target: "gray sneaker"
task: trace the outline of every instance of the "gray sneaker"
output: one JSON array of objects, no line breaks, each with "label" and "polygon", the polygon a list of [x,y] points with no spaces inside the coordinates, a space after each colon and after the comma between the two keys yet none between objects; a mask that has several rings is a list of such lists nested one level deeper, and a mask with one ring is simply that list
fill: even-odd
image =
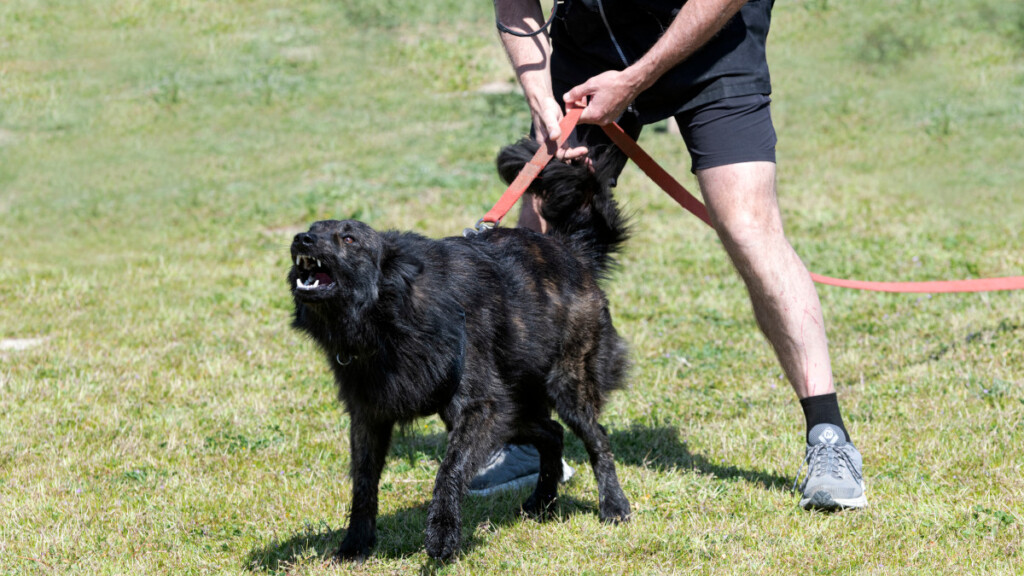
[{"label": "gray sneaker", "polygon": [[[800,506],[805,509],[835,510],[849,508],[862,508],[867,506],[862,470],[862,457],[852,443],[848,442],[842,429],[828,424],[819,424],[812,429],[809,435],[811,442],[807,447],[803,466],[807,467],[805,479],[799,488],[802,494]],[[795,490],[800,479],[799,471],[794,486]]]},{"label": "gray sneaker", "polygon": [[[540,459],[537,449],[531,445],[507,444],[501,449],[494,452],[470,483],[469,494],[476,496],[486,496],[500,492],[512,490],[531,484],[536,484],[539,477]],[[574,475],[575,471],[563,459],[561,483],[566,482]]]}]

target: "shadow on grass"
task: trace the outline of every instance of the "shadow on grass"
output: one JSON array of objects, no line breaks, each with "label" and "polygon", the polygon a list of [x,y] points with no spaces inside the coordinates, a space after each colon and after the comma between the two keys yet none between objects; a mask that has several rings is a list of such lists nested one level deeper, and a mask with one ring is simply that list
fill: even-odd
[{"label": "shadow on grass", "polygon": [[[463,501],[462,540],[460,555],[466,555],[500,528],[524,521],[559,522],[577,514],[598,514],[596,500],[579,499],[563,494],[559,494],[557,511],[545,520],[524,520],[520,513],[520,506],[531,494],[532,486],[488,497],[466,496]],[[289,572],[291,568],[313,559],[330,559],[337,550],[346,533],[345,527],[334,528],[325,522],[308,524],[293,535],[282,540],[277,538],[250,551],[245,560],[245,568],[254,572],[276,573]],[[404,558],[423,552],[425,530],[429,499],[406,508],[379,516],[377,520],[377,542],[370,557],[395,559]],[[444,455],[446,434],[442,433],[423,434],[400,429],[395,434],[389,456],[389,467],[403,461],[410,465],[416,465],[423,459],[433,460],[439,464]],[[427,559],[420,569],[420,574],[432,574],[446,565],[442,562]],[[347,525],[347,518],[337,518],[338,525]]]},{"label": "shadow on grass", "polygon": [[[530,489],[524,489],[504,495],[482,498],[466,497],[463,507],[463,537],[459,555],[466,555],[500,529],[521,521],[562,522],[575,514],[584,513],[598,514],[594,503],[563,495],[558,499],[558,511],[545,520],[523,519],[519,512],[519,504],[529,496]],[[316,525],[306,525],[303,530],[284,540],[274,539],[265,545],[255,548],[246,556],[244,568],[253,572],[275,573],[288,572],[305,561],[316,558],[328,562],[337,550],[346,533],[344,528],[334,528],[323,522]],[[377,542],[370,557],[392,559],[405,558],[423,552],[428,500],[396,512],[379,516],[377,526]],[[427,558],[420,568],[419,574],[433,574],[444,567],[445,563]],[[345,566],[346,562],[339,562],[338,566]]]},{"label": "shadow on grass", "polygon": [[685,470],[689,469],[704,474],[727,480],[741,480],[756,484],[766,489],[788,489],[792,484],[792,479],[762,471],[742,469],[738,467],[715,464],[702,455],[692,453],[685,442],[681,441],[678,430],[671,427],[650,427],[639,425],[634,425],[627,429],[613,431],[609,436],[615,452],[617,462],[624,465],[650,468],[660,471]]},{"label": "shadow on grass", "polygon": [[[678,429],[671,426],[649,426],[634,424],[628,428],[610,431],[609,437],[615,454],[616,464],[650,468],[660,471],[689,470],[727,480],[741,480],[756,484],[766,489],[791,488],[793,479],[766,472],[713,463],[703,455],[692,453],[685,442],[681,440]],[[390,457],[404,459],[411,465],[415,465],[418,458],[428,457],[440,462],[443,457],[445,448],[445,435],[440,433],[430,434],[403,433],[396,436]],[[567,460],[573,461],[575,466],[589,472],[589,458],[581,442],[571,432],[566,431],[565,455]]]},{"label": "shadow on grass", "polygon": [[[726,480],[744,480],[768,489],[789,488],[792,480],[774,474],[715,464],[700,454],[693,454],[679,437],[679,431],[672,427],[649,427],[635,425],[627,429],[612,431],[610,438],[619,465],[644,467],[666,472],[692,470]],[[245,561],[245,568],[255,572],[279,573],[312,558],[331,558],[347,532],[344,528],[333,528],[325,522],[305,526],[302,530],[283,540],[275,539],[250,551]],[[463,504],[463,538],[460,554],[467,554],[499,528],[522,521],[518,506],[530,495],[531,487],[485,498],[465,497]],[[378,517],[377,543],[371,555],[375,557],[397,559],[422,553],[429,500]],[[440,462],[444,451],[444,433],[418,434],[401,433],[396,435],[391,458],[401,460],[427,457]],[[545,522],[561,522],[577,514],[598,514],[596,499],[581,499],[562,493],[559,497],[557,511]],[[588,457],[579,440],[567,433],[566,457],[576,463],[577,473],[589,473]],[[421,567],[420,574],[431,574],[443,567],[444,563],[427,560]],[[347,520],[339,518],[339,524]]]}]

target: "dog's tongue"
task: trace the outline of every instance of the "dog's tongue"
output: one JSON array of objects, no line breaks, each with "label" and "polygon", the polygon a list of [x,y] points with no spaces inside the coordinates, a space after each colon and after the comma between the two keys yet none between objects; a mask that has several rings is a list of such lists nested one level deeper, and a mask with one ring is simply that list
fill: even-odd
[{"label": "dog's tongue", "polygon": [[325,285],[333,283],[333,279],[327,274],[322,272],[317,272],[314,277],[315,280],[319,281],[320,285]]}]

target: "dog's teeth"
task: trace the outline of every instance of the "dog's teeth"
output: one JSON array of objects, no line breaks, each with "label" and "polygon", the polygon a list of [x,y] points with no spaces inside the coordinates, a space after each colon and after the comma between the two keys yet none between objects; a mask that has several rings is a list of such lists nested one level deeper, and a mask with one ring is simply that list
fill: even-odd
[{"label": "dog's teeth", "polygon": [[296,256],[295,263],[296,267],[300,266],[301,258],[301,256]]},{"label": "dog's teeth", "polygon": [[316,259],[317,267],[322,267],[321,261],[318,259]]},{"label": "dog's teeth", "polygon": [[312,286],[314,288],[318,287],[319,285],[319,279],[315,280]]}]

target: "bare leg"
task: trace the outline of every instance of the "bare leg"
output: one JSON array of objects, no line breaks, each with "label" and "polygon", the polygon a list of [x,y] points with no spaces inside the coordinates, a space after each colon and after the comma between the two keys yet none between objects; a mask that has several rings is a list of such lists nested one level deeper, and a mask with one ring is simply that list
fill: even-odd
[{"label": "bare leg", "polygon": [[776,196],[775,164],[770,162],[747,162],[697,171],[700,188],[719,237],[748,289],[757,322],[771,344],[790,383],[799,398],[832,393],[834,389],[828,348],[821,307],[815,287],[806,268],[785,237]]},{"label": "bare leg", "polygon": [[521,209],[517,226],[529,229],[542,234],[546,233],[547,229],[547,222],[539,215],[540,209],[541,201],[535,194],[527,193],[522,197]]}]

